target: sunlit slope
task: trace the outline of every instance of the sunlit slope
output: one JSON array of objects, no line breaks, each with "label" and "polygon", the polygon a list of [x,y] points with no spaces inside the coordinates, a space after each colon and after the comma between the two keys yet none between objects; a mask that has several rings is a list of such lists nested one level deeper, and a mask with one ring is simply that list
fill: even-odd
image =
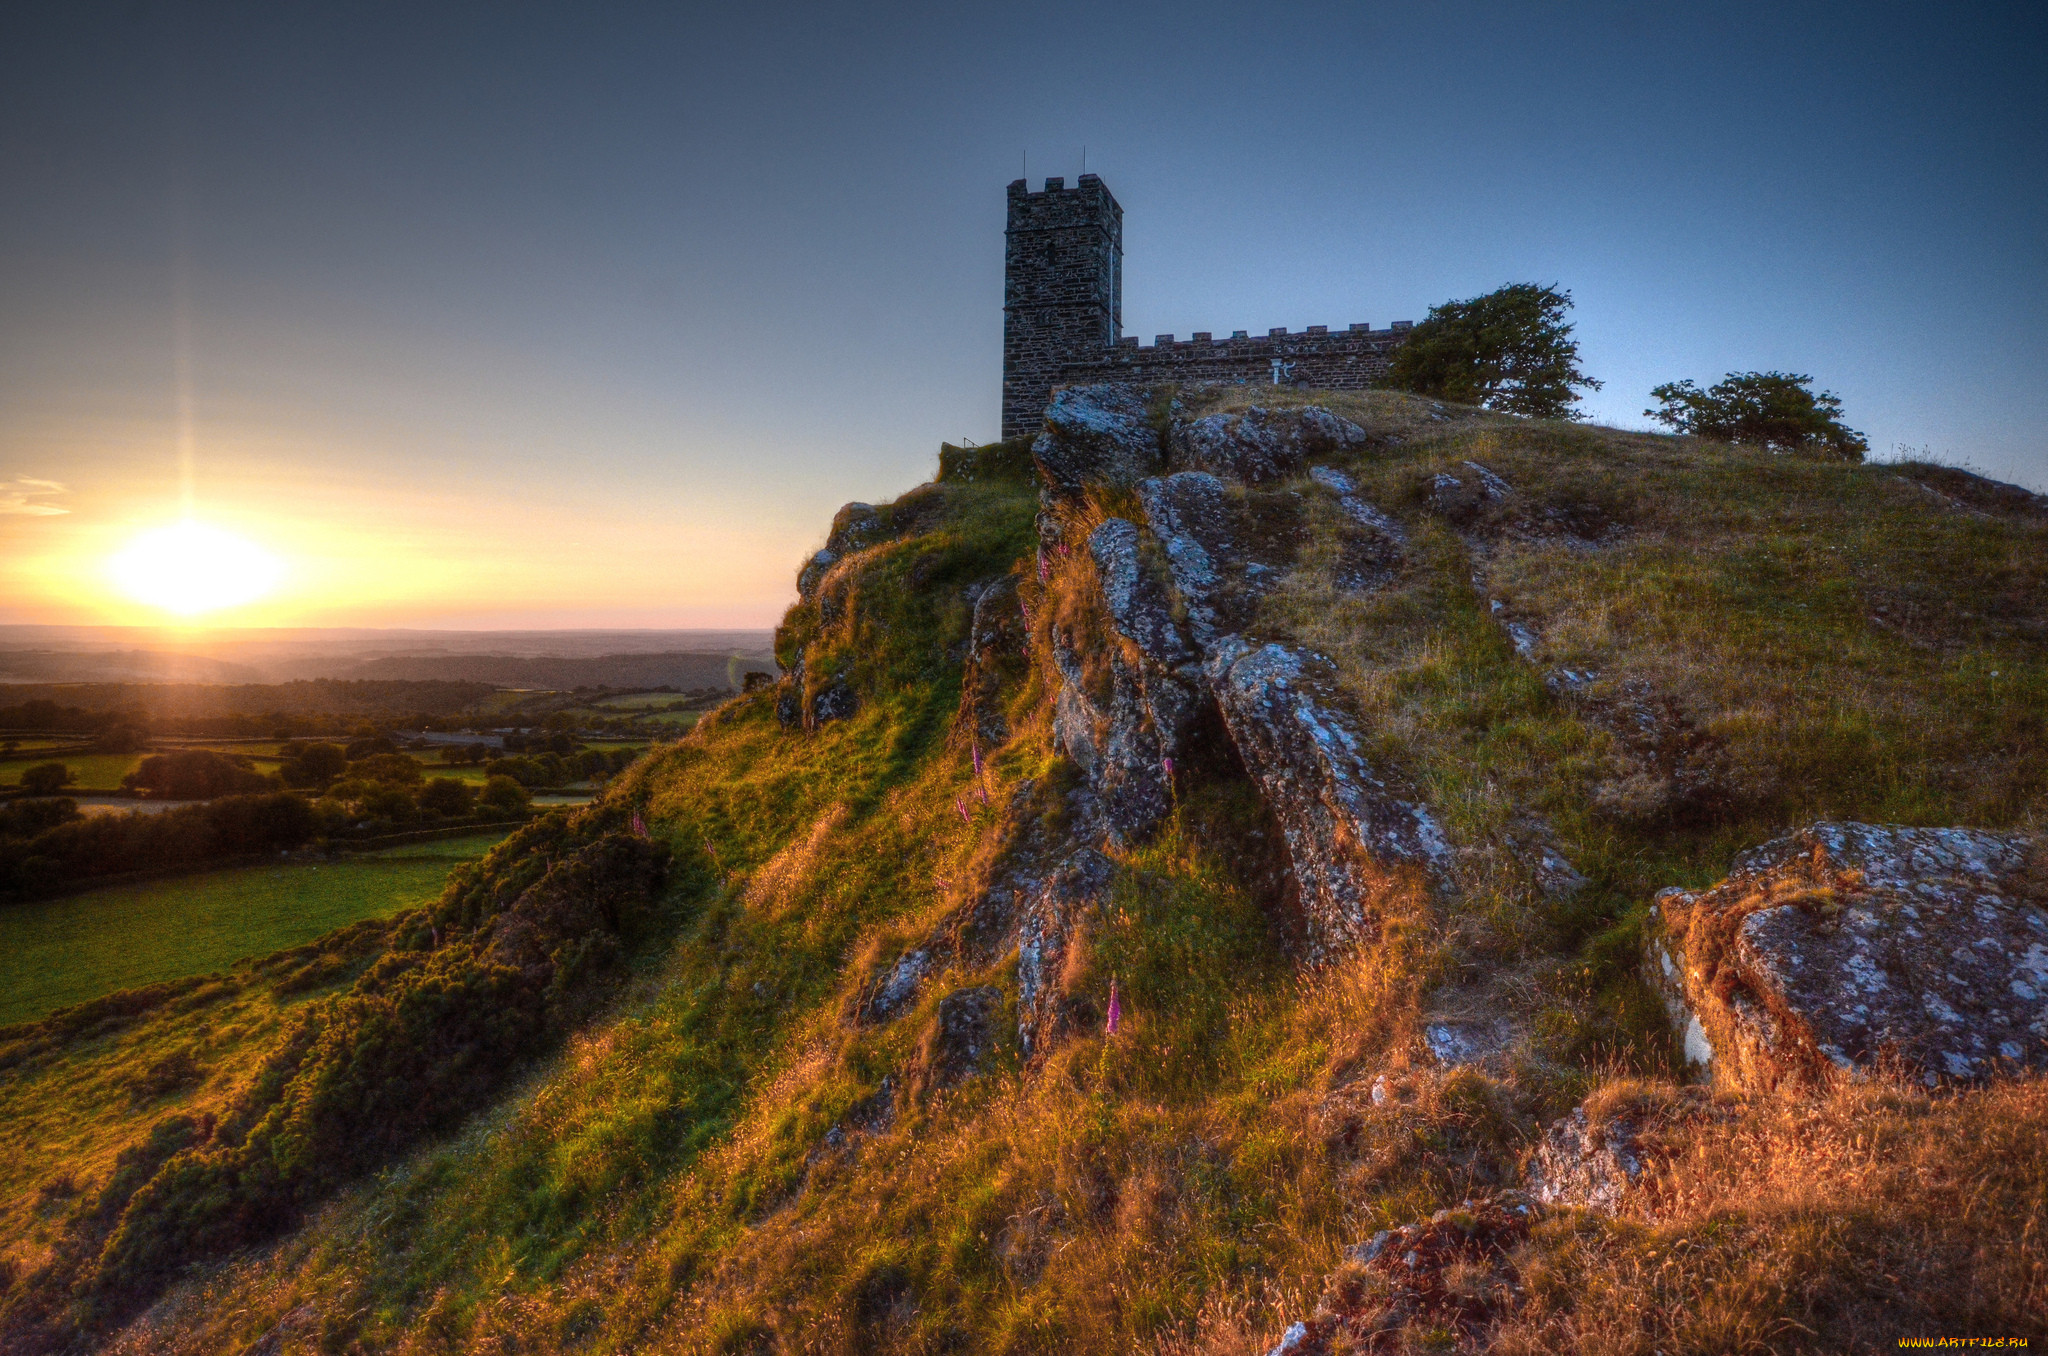
[{"label": "sunlit slope", "polygon": [[[81,1311],[41,1329],[144,1351],[1056,1351],[1261,1350],[1310,1311],[1349,1244],[1519,1179],[1533,1136],[1593,1092],[1619,1108],[1679,1099],[1667,1023],[1638,976],[1637,931],[1656,888],[1716,880],[1733,852],[1814,817],[2023,827],[2044,810],[2044,518],[1931,468],[1815,465],[1654,435],[1518,421],[1396,397],[1252,392],[1187,397],[1184,412],[1316,399],[1372,433],[1371,445],[1320,460],[1397,523],[1406,547],[1372,591],[1352,587],[1333,505],[1304,475],[1234,491],[1286,565],[1256,603],[1253,632],[1327,655],[1376,766],[1434,812],[1451,847],[1456,888],[1386,913],[1370,941],[1316,969],[1302,966],[1272,819],[1226,749],[1196,749],[1173,770],[1170,812],[1150,839],[1106,852],[1107,884],[1072,920],[1050,1013],[1025,1052],[1016,894],[1087,811],[1084,781],[1051,737],[1061,646],[1091,675],[1122,652],[1085,603],[1101,586],[1086,550],[1037,552],[1040,487],[1020,446],[948,454],[943,477],[895,504],[847,517],[779,637],[789,684],[741,697],[612,784],[601,806],[503,853],[484,872],[505,888],[642,820],[670,861],[658,911],[552,1037],[518,1047],[477,1105],[301,1198],[303,1214],[184,1275],[139,1278],[140,1320]],[[1525,1294],[1494,1332],[1501,1350],[1879,1350],[1891,1329],[2036,1331],[2044,1314],[2039,1266],[1981,1239],[2022,1237],[2043,1212],[2040,1085],[2026,1081],[1971,1102],[1892,1089],[1842,1092],[1813,1110],[1732,1107],[1678,1145],[1663,1224],[1560,1213],[1524,1245]],[[1429,1057],[1424,1023],[1482,1010],[1520,1040],[1507,1064],[1448,1068]],[[17,1189],[46,1241],[107,1190],[110,1154],[42,1140],[78,1157],[70,1195]],[[113,1078],[112,1051],[64,1033],[47,1036],[35,1077]],[[113,1146],[186,1109],[176,1090],[91,1112]],[[390,935],[455,974],[447,902]],[[1104,490],[1065,510],[1075,532],[1141,511],[1129,491]],[[1587,883],[1547,892],[1531,845],[1552,846]],[[11,1316],[43,1254],[10,1254]],[[252,1049],[288,1027],[255,1013],[242,1019]],[[1510,488],[1489,499],[1475,464]],[[1120,1030],[1103,1032],[1115,981]]]}]

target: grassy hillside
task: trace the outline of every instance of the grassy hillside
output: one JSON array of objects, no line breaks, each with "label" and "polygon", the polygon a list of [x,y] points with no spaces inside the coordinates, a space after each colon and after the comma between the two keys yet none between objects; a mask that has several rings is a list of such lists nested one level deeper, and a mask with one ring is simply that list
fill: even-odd
[{"label": "grassy hillside", "polygon": [[[737,699],[609,784],[598,807],[524,831],[430,908],[357,933],[309,1000],[277,983],[279,959],[119,1018],[61,1014],[0,1048],[10,1158],[0,1319],[18,1342],[149,1351],[1263,1351],[1331,1285],[1370,1286],[1343,1248],[1517,1179],[1538,1129],[1576,1106],[1665,1114],[1669,1166],[1641,1202],[1612,1217],[1558,1211],[1516,1246],[1522,1294],[1472,1296],[1498,1351],[1893,1350],[1899,1334],[2048,1334],[2048,1275],[2033,1244],[2048,1213],[2048,1123],[2038,1080],[1971,1094],[1848,1084],[1809,1104],[1717,1101],[1681,1087],[1667,1023],[1638,976],[1638,930],[1655,889],[1717,880],[1732,853],[1814,817],[2029,828],[2048,806],[2048,522],[2027,510],[1965,502],[1932,470],[1805,463],[1695,441],[1508,419],[1381,394],[1315,397],[1374,434],[1371,446],[1330,460],[1403,529],[1409,548],[1382,588],[1348,589],[1333,507],[1296,479],[1237,491],[1290,563],[1258,601],[1254,631],[1327,654],[1376,762],[1435,811],[1454,850],[1455,889],[1387,913],[1370,943],[1317,969],[1297,963],[1269,819],[1227,755],[1188,758],[1157,836],[1112,855],[1108,890],[1079,914],[1057,978],[1063,1035],[1020,1048],[1017,941],[990,920],[999,898],[1079,814],[1079,775],[1051,744],[1052,626],[1083,628],[1095,568],[1083,551],[1036,560],[1039,487],[1018,445],[949,456],[942,478],[885,507],[786,618],[777,647],[810,698],[852,692],[852,715],[789,729],[770,690]],[[588,891],[566,864],[634,851],[633,811],[667,855],[658,901],[571,928],[548,920]],[[1445,1068],[1426,1055],[1425,1021],[1471,1011],[1505,1014],[1524,1037],[1507,1065]],[[395,1059],[390,1032],[471,1033],[491,983],[533,1021],[512,1036],[450,1035],[417,1065]],[[961,1078],[946,1002],[988,990],[995,1014],[973,1075]],[[1438,480],[1478,461],[1513,487],[1516,507],[1446,503]],[[1588,878],[1575,894],[1545,894],[1528,863],[1541,836]],[[1189,412],[1311,397],[1260,390],[1186,397]],[[1069,511],[1080,529],[1136,507],[1112,490]],[[554,939],[525,954],[530,990],[501,961],[524,927]],[[370,1105],[402,1107],[368,1146],[353,1139]],[[883,999],[916,950],[928,973],[901,1001]],[[392,1099],[412,1082],[460,1091],[431,1104]],[[1114,641],[1077,630],[1072,641],[1106,668]],[[587,968],[570,954],[586,934],[610,948]],[[1455,1347],[1454,1328],[1406,1340]],[[1121,1028],[1103,1033],[1113,979]]]}]

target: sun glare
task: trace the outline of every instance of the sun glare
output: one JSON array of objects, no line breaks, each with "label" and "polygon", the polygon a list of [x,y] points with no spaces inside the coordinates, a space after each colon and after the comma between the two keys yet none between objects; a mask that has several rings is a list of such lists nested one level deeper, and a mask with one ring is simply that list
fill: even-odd
[{"label": "sun glare", "polygon": [[144,532],[111,559],[109,567],[115,584],[130,599],[183,616],[193,616],[251,602],[269,593],[278,583],[284,570],[278,558],[247,539],[208,524],[188,520]]}]

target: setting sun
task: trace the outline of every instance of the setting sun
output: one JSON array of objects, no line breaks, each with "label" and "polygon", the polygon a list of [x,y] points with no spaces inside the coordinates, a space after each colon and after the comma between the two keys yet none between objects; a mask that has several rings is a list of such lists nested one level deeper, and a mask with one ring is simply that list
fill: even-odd
[{"label": "setting sun", "polygon": [[284,569],[277,557],[244,537],[190,519],[142,533],[110,561],[109,570],[119,590],[131,599],[186,617],[252,602],[268,594],[280,580]]}]

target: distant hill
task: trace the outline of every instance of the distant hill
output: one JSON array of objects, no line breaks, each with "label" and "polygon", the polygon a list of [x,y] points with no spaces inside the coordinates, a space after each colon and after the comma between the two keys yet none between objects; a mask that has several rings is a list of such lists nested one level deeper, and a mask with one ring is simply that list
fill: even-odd
[{"label": "distant hill", "polygon": [[772,662],[723,654],[673,653],[610,655],[587,659],[482,655],[416,656],[382,658],[354,664],[338,676],[382,680],[432,680],[488,683],[503,687],[568,689],[579,687],[649,688],[671,686],[680,689],[733,686],[732,680],[748,672],[778,673]]},{"label": "distant hill", "polygon": [[[0,684],[109,682],[239,684],[330,678],[396,678],[495,682],[513,686],[702,686],[725,682],[726,661],[735,653],[772,671],[772,633],[765,630],[406,631],[315,628],[229,630],[196,637],[144,628],[0,626]],[[504,666],[514,660],[585,661],[586,669],[520,670]],[[460,667],[465,660],[487,660],[485,667]],[[412,661],[399,666],[371,667],[386,661]]]}]

